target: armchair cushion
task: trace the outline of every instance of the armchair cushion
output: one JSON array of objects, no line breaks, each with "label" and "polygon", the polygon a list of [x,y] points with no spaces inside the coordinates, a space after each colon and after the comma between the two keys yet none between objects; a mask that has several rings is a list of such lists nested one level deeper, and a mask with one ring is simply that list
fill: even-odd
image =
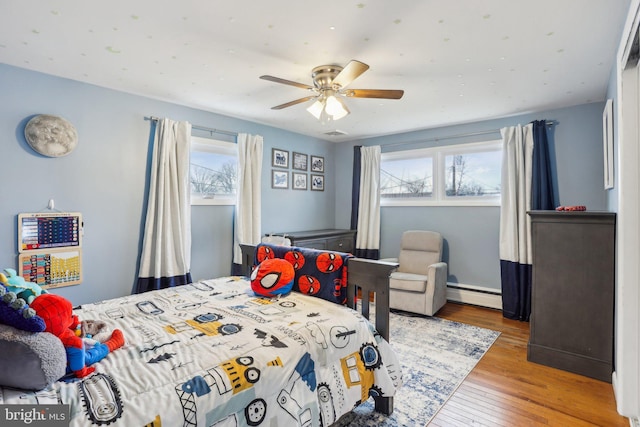
[{"label": "armchair cushion", "polygon": [[399,256],[399,271],[403,272],[426,275],[429,265],[436,263],[441,261],[442,251],[442,238],[439,233],[430,231],[408,231],[403,234],[401,241],[401,248]]},{"label": "armchair cushion", "polygon": [[391,273],[389,284],[391,289],[423,293],[426,291],[428,276],[424,275],[409,273],[399,272],[398,271]]}]

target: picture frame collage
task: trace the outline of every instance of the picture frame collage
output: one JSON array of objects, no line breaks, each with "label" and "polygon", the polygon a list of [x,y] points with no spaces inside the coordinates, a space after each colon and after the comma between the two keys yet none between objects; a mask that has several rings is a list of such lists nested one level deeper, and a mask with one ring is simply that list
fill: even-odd
[{"label": "picture frame collage", "polygon": [[[271,187],[275,189],[288,189],[299,190],[324,191],[324,156],[310,155],[298,152],[272,148],[271,162],[272,166],[271,183]],[[292,171],[288,171],[290,164]]]}]

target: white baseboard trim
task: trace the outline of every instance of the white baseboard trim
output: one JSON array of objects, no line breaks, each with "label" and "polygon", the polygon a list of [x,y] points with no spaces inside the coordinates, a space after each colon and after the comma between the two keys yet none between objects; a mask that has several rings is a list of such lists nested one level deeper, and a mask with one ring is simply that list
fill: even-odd
[{"label": "white baseboard trim", "polygon": [[457,302],[492,308],[502,310],[502,298],[500,293],[496,289],[464,284],[447,282],[447,300]]},{"label": "white baseboard trim", "polygon": [[636,415],[637,416],[632,415],[630,416],[622,414],[620,408],[620,400],[621,396],[619,394],[620,390],[620,386],[618,382],[617,377],[618,372],[614,371],[612,374],[612,384],[614,395],[615,401],[616,399],[617,409],[616,407],[618,413],[626,417],[629,421],[629,427],[640,427],[640,417]]}]

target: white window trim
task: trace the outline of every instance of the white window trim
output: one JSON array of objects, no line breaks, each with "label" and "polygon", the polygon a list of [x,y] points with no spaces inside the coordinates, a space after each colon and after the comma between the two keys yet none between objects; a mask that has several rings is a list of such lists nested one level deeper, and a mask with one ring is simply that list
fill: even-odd
[{"label": "white window trim", "polygon": [[468,196],[457,198],[445,195],[445,179],[443,169],[446,155],[502,150],[502,140],[494,140],[482,142],[451,145],[382,153],[382,161],[415,157],[433,157],[433,196],[416,198],[380,198],[381,207],[424,206],[500,206],[500,196],[484,196],[478,197]]},{"label": "white window trim", "polygon": [[[238,154],[236,143],[207,138],[192,136],[191,139],[191,151],[199,151],[210,152],[233,155],[237,158]],[[236,203],[237,195],[229,196],[218,196],[212,199],[191,195],[191,205],[203,205],[234,206]]]}]

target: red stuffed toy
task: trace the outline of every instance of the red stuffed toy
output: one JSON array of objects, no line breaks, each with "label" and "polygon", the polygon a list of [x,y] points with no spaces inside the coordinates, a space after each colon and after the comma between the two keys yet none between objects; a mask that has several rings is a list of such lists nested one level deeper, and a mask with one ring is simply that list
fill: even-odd
[{"label": "red stuffed toy", "polygon": [[258,265],[251,274],[251,288],[257,295],[270,298],[288,294],[291,290],[293,285],[295,274],[292,264],[283,259],[275,258],[267,258]]},{"label": "red stuffed toy", "polygon": [[68,367],[79,379],[92,373],[96,368],[89,366],[105,358],[108,353],[124,345],[124,336],[119,329],[114,330],[110,338],[105,343],[97,343],[93,348],[87,349],[82,339],[75,332],[80,322],[77,316],[72,313],[72,303],[63,297],[53,294],[42,294],[34,299],[30,305],[43,320],[46,326],[45,330],[57,336],[62,342],[66,350]]}]

